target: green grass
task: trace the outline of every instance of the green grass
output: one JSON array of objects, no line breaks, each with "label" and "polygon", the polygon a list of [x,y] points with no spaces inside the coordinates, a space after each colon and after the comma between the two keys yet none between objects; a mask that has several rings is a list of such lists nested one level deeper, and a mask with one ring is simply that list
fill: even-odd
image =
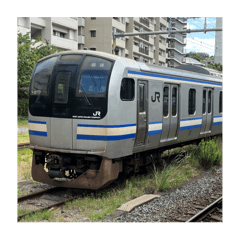
[{"label": "green grass", "polygon": [[[52,212],[48,212],[48,210],[44,210],[44,211],[33,213],[35,214],[29,214],[24,217],[19,221],[22,222],[40,222],[44,220],[53,220],[55,218],[55,214]],[[20,216],[19,212],[23,212],[22,215],[24,213],[27,211],[24,212],[24,210],[19,209],[18,212],[18,213]]]},{"label": "green grass", "polygon": [[27,132],[28,133],[24,133],[18,134],[18,143],[26,143],[30,141],[29,138],[29,133]]},{"label": "green grass", "polygon": [[28,162],[26,161],[31,161],[32,157],[32,150],[29,148],[25,148],[27,149],[19,149],[18,152],[18,164],[22,162],[23,161]]},{"label": "green grass", "polygon": [[28,127],[28,117],[26,116],[18,116],[18,127]]}]

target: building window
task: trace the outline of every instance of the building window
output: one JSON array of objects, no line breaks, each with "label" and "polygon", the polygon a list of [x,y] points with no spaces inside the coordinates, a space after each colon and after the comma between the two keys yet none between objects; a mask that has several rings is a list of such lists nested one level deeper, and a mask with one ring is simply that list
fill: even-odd
[{"label": "building window", "polygon": [[92,37],[96,37],[96,30],[90,30],[91,36]]},{"label": "building window", "polygon": [[96,48],[90,48],[90,50],[95,51],[96,51]]},{"label": "building window", "polygon": [[96,20],[96,17],[91,17],[91,20]]},{"label": "building window", "polygon": [[219,113],[222,113],[222,91],[220,91],[219,98]]},{"label": "building window", "polygon": [[134,79],[128,78],[123,78],[122,81],[121,85],[120,96],[121,100],[126,101],[130,101],[134,100],[135,84]]},{"label": "building window", "polygon": [[196,91],[195,89],[191,89],[189,90],[189,94],[188,109],[188,113],[189,115],[193,115],[195,113],[196,107]]}]

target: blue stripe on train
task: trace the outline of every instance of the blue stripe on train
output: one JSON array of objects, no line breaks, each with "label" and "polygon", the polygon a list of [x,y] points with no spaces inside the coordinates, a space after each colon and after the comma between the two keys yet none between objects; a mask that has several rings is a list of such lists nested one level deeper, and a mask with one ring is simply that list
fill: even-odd
[{"label": "blue stripe on train", "polygon": [[213,126],[218,125],[222,125],[222,122],[217,122],[213,123]]},{"label": "blue stripe on train", "polygon": [[129,74],[133,74],[147,76],[162,78],[177,80],[185,81],[190,82],[202,83],[207,84],[222,86],[222,84],[221,83],[211,82],[204,81],[191,79],[183,78],[179,77],[165,76],[167,75],[156,74],[150,73],[140,72],[128,70],[128,71]]},{"label": "blue stripe on train", "polygon": [[162,132],[162,130],[153,130],[155,131],[150,131],[149,130],[148,135],[152,135],[161,134]]},{"label": "blue stripe on train", "polygon": [[38,121],[28,120],[29,123],[42,124],[46,124],[46,122],[42,121]]},{"label": "blue stripe on train", "polygon": [[29,135],[31,135],[42,136],[47,137],[47,132],[39,131],[29,130]]},{"label": "blue stripe on train", "polygon": [[120,128],[127,127],[136,126],[136,124],[132,124],[118,125],[97,125],[83,124],[79,124],[76,126],[81,127],[88,127],[103,128]]},{"label": "blue stripe on train", "polygon": [[132,134],[121,135],[109,136],[93,135],[87,135],[77,134],[77,139],[82,140],[90,140],[107,141],[111,141],[122,140],[126,139],[135,138],[136,133],[132,133]]},{"label": "blue stripe on train", "polygon": [[188,126],[180,127],[180,131],[185,130],[191,129],[200,128],[201,126],[201,124],[197,124],[199,125],[194,125]]}]

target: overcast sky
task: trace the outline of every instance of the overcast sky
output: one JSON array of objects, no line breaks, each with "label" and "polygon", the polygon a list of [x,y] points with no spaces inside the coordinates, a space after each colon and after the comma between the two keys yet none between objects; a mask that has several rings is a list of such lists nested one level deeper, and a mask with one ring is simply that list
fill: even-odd
[{"label": "overcast sky", "polygon": [[[185,48],[185,52],[187,53],[192,51],[199,52],[203,52],[207,53],[211,56],[214,55],[215,43],[215,32],[207,32],[206,34],[201,32],[202,33],[193,33],[187,34],[187,44]],[[202,18],[188,19],[187,28],[190,29],[203,29],[204,27],[205,17]],[[216,17],[207,17],[207,28],[215,28],[216,26]]]}]

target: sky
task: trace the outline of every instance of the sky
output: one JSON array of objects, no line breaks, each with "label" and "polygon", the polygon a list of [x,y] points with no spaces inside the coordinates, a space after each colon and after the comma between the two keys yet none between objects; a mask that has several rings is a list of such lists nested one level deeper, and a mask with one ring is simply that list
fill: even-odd
[{"label": "sky", "polygon": [[[188,33],[187,36],[187,44],[185,48],[185,52],[187,53],[192,51],[199,52],[203,52],[207,53],[211,56],[215,55],[214,54],[215,44],[215,32],[206,32],[206,35],[203,31],[199,33]],[[203,29],[204,27],[205,17],[201,17],[203,18],[188,19],[187,24],[187,29]],[[216,17],[207,17],[207,28],[216,28]]]}]

